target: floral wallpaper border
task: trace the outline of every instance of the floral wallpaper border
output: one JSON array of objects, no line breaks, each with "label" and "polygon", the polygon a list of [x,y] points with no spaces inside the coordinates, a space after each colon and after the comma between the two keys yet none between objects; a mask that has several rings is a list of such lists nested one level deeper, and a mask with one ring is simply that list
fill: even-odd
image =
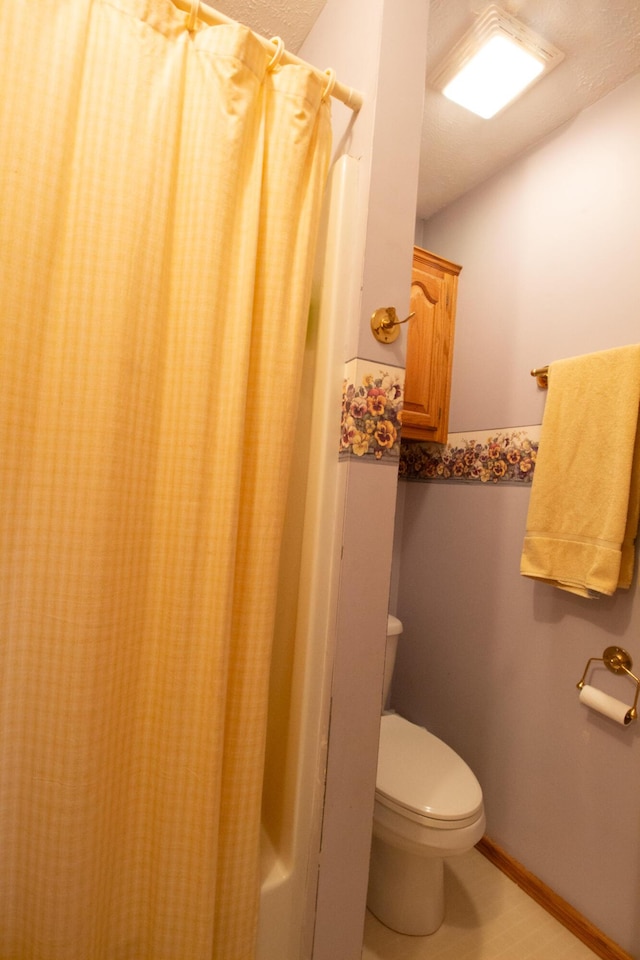
[{"label": "floral wallpaper border", "polygon": [[357,358],[346,364],[342,396],[342,412],[339,451],[339,459],[357,459],[397,465],[400,457],[400,425],[404,388],[404,368],[387,367]]},{"label": "floral wallpaper border", "polygon": [[357,358],[346,364],[343,385],[339,453],[340,460],[351,459],[399,466],[399,479],[422,482],[443,482],[493,484],[506,483],[528,486],[533,480],[541,427],[537,425],[450,434],[446,444],[401,441],[401,415],[404,391],[404,368],[383,365]]},{"label": "floral wallpaper border", "polygon": [[540,431],[540,425],[495,430],[450,434],[446,445],[442,445],[428,442],[402,443],[399,470],[400,479],[425,482],[462,482],[487,484],[508,483],[529,486],[534,476]]}]

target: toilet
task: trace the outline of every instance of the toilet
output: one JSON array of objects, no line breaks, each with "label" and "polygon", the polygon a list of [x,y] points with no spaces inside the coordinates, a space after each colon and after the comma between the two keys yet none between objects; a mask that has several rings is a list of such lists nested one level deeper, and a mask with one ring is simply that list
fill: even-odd
[{"label": "toilet", "polygon": [[[394,713],[384,711],[381,720],[367,907],[382,923],[399,933],[422,936],[434,933],[444,920],[444,858],[466,853],[482,838],[486,825],[481,787],[471,769],[450,747],[429,732]],[[389,615],[383,698],[383,708],[387,705],[398,640],[402,632],[402,623]]]}]

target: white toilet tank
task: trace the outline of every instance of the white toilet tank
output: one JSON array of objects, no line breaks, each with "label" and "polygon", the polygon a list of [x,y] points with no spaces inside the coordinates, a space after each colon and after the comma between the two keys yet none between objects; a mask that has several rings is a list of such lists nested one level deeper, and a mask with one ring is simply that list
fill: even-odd
[{"label": "white toilet tank", "polygon": [[395,664],[399,636],[402,634],[403,628],[402,622],[393,615],[388,615],[387,634],[385,657],[384,676],[382,705],[383,711],[388,709],[388,704],[392,678]]}]

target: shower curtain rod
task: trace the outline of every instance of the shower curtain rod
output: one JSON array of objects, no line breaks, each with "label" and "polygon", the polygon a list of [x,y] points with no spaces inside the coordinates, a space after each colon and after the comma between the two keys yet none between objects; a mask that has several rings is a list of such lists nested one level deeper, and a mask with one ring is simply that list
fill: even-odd
[{"label": "shower curtain rod", "polygon": [[[270,51],[279,62],[301,65],[311,69],[318,76],[327,80],[327,92],[355,112],[359,111],[363,103],[363,97],[361,93],[337,81],[333,70],[321,71],[286,50],[279,37],[269,40],[253,32],[263,46]],[[199,2],[197,15],[208,25],[236,24],[238,22],[227,17],[206,4]],[[194,3],[189,0],[173,0],[174,5],[185,12],[193,13]]]}]

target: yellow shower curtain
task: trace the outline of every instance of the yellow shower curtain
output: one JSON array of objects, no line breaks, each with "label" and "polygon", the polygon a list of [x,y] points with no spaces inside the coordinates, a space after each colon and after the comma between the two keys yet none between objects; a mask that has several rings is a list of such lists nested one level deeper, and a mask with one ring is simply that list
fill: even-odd
[{"label": "yellow shower curtain", "polygon": [[259,889],[258,844],[266,697],[280,538],[317,222],[330,151],[330,120],[321,82],[305,67],[270,67],[270,55],[243,26],[187,27],[187,16],[167,0],[13,0],[0,4],[0,530],[0,959],[9,960],[243,960],[252,957]]}]

